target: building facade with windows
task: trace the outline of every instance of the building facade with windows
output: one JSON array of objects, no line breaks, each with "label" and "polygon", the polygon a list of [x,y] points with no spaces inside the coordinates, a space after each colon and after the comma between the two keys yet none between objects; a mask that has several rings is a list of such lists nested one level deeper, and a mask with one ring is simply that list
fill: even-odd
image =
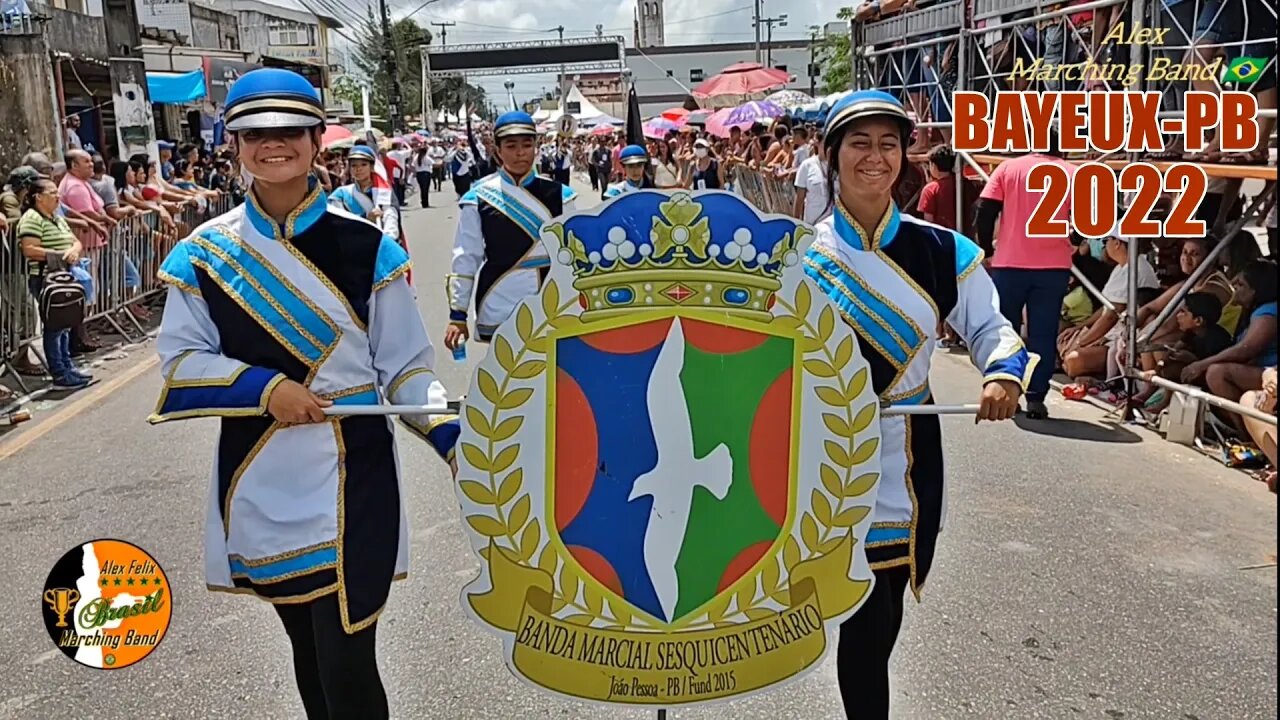
[{"label": "building facade with windows", "polygon": [[[755,43],[734,43],[626,48],[626,62],[634,82],[642,114],[648,117],[684,103],[694,87],[736,62],[755,62]],[[791,75],[791,82],[785,87],[811,94],[822,85],[819,68],[813,66],[813,49],[810,39],[775,40],[767,50],[762,45],[762,53],[768,61],[766,65],[786,71]],[[590,83],[580,84],[585,96],[602,109],[606,109],[607,101],[597,102],[590,89]],[[612,88],[601,82],[601,95]]]}]

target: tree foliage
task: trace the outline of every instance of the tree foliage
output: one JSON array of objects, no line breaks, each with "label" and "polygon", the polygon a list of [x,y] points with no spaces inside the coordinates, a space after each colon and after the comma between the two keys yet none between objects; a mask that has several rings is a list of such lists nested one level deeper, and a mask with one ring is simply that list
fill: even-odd
[{"label": "tree foliage", "polygon": [[[384,48],[380,25],[371,12],[360,25],[353,28],[357,42],[350,55],[355,77],[342,77],[334,85],[335,94],[351,102],[358,112],[361,105],[361,77],[369,80],[371,114],[387,119],[392,86],[389,74],[384,71]],[[429,30],[420,26],[411,18],[404,18],[391,23],[392,49],[395,55],[402,101],[401,113],[415,123],[422,110],[421,46],[430,44],[433,38]],[[463,78],[448,78],[432,82],[432,102],[436,111],[444,109],[454,113],[465,100],[477,108],[484,108],[485,89],[467,84]]]},{"label": "tree foliage", "polygon": [[[851,38],[848,32],[826,35],[816,51],[816,59],[820,66],[824,85],[824,93],[842,92],[851,89],[852,71]],[[843,7],[838,11],[837,18],[847,23],[853,16],[853,7]]]}]

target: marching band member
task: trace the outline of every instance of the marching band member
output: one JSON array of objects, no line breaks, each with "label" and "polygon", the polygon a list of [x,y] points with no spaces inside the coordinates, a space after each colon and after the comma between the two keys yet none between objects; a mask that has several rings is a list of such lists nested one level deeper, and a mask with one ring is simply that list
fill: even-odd
[{"label": "marching band member", "polygon": [[[807,275],[841,308],[843,318],[854,328],[881,402],[896,404],[932,404],[929,374],[939,321],[945,320],[968,342],[973,360],[983,375],[978,421],[1013,418],[1036,361],[1001,312],[997,292],[982,264],[983,254],[974,242],[954,231],[918,219],[900,211],[891,199],[894,185],[907,161],[906,148],[914,126],[899,100],[881,91],[856,91],[833,106],[825,127],[829,196],[835,212],[816,225],[816,236],[803,261]],[[836,666],[846,714],[852,718],[889,718],[889,662],[903,618],[904,590],[910,586],[917,600],[930,568],[945,512],[944,468],[938,415],[882,416],[880,421],[881,481],[865,552],[877,578],[871,595],[857,613],[842,625]]]},{"label": "marching band member", "polygon": [[[249,594],[273,603],[291,642],[296,679],[307,718],[388,718],[390,712],[376,662],[376,626],[393,582],[407,572],[408,532],[392,426],[385,416],[328,417],[324,409],[335,405],[389,403],[444,406],[447,392],[432,372],[434,353],[407,280],[409,258],[396,240],[365,219],[331,205],[310,171],[321,144],[325,113],[319,94],[301,75],[282,69],[259,69],[241,76],[227,93],[225,128],[236,136],[239,160],[252,179],[246,203],[200,226],[164,260],[160,277],[170,285],[157,347],[166,383],[151,423],[190,418],[221,418],[206,521],[206,576],[210,590]],[[402,421],[452,464],[452,447],[459,431],[455,417],[402,417]]]},{"label": "marching band member", "polygon": [[619,155],[619,161],[623,169],[624,177],[622,181],[609,186],[605,194],[605,200],[619,195],[639,189],[656,187],[646,173],[650,163],[650,159],[646,149],[640,145],[630,145],[622,149]]},{"label": "marching band member", "polygon": [[460,198],[461,212],[455,239],[451,273],[446,281],[451,315],[443,343],[452,351],[469,339],[468,310],[474,297],[476,310],[475,331],[479,341],[486,343],[524,298],[537,292],[550,264],[540,239],[541,224],[571,210],[576,193],[570,188],[534,173],[537,133],[533,119],[526,113],[514,110],[498,117],[493,131],[502,168],[480,181]]},{"label": "marching band member", "polygon": [[348,166],[353,182],[338,188],[328,197],[329,204],[368,220],[379,226],[386,234],[400,241],[401,237],[400,211],[387,192],[384,198],[377,197],[374,184],[375,164],[381,161],[374,149],[364,144],[355,144],[348,153]]}]

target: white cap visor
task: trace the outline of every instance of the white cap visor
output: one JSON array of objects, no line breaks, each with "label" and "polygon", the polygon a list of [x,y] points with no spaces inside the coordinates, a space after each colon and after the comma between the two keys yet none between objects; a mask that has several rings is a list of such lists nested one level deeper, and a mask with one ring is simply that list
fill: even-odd
[{"label": "white cap visor", "polygon": [[278,111],[270,111],[249,114],[235,118],[226,124],[226,130],[233,132],[254,129],[264,129],[302,127],[306,128],[318,126],[324,122],[319,118],[308,114]]}]

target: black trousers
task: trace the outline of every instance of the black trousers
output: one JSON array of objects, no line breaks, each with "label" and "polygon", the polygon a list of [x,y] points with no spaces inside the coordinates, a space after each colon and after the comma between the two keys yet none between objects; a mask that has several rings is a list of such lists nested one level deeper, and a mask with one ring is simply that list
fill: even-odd
[{"label": "black trousers", "polygon": [[432,178],[431,172],[427,171],[417,171],[416,176],[421,195],[421,208],[429,208],[429,195]]},{"label": "black trousers", "polygon": [[888,720],[890,707],[889,661],[899,633],[903,617],[904,593],[911,579],[908,565],[893,568],[875,571],[876,581],[871,595],[857,613],[841,624],[837,654],[837,676],[846,717],[850,720]]},{"label": "black trousers", "polygon": [[599,178],[597,168],[593,165],[588,165],[588,172],[592,187],[593,190],[599,190]]},{"label": "black trousers", "polygon": [[469,175],[454,176],[453,181],[456,194],[460,197],[466,193],[471,187],[471,176]]},{"label": "black trousers", "polygon": [[299,604],[278,604],[273,606],[281,619],[292,645],[295,676],[308,720],[381,720],[389,718],[389,705],[379,674],[376,658],[376,623],[351,636],[343,630],[339,613],[337,594],[333,593],[311,602]]}]

